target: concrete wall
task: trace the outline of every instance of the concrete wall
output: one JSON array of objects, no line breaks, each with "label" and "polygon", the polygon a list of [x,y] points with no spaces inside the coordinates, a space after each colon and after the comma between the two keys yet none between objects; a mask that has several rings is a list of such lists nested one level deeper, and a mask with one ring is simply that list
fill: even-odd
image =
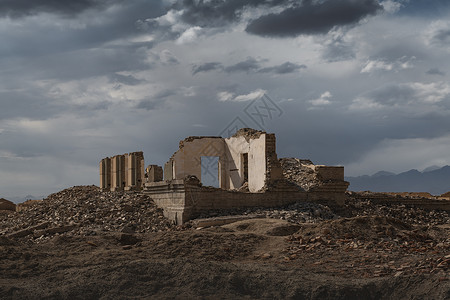
[{"label": "concrete wall", "polygon": [[301,201],[308,201],[320,203],[332,206],[344,204],[346,187],[341,185],[329,185],[313,192],[306,192],[289,185],[281,185],[273,190],[256,193],[248,193],[212,188],[185,185],[183,180],[174,180],[171,182],[161,182],[147,183],[143,191],[150,196],[160,208],[163,208],[165,216],[177,224],[181,224],[191,219],[196,217],[202,213],[214,210],[226,210],[238,208],[253,207],[274,207],[286,205]]},{"label": "concrete wall", "polygon": [[144,192],[150,196],[157,206],[164,210],[164,216],[170,220],[175,222],[175,224],[182,224],[190,219],[192,215],[192,208],[186,206],[185,201],[186,194],[185,191],[185,186],[183,180],[174,180],[170,182],[150,182],[145,184]]}]

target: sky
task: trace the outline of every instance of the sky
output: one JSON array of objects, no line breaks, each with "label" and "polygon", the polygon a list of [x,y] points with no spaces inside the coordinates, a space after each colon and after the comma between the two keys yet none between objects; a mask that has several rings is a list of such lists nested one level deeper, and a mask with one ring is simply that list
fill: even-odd
[{"label": "sky", "polygon": [[46,195],[74,185],[99,184],[98,162],[104,157],[144,150],[146,163],[163,165],[178,148],[179,140],[195,135],[228,136],[241,127],[250,127],[277,134],[277,156],[311,159],[316,164],[343,165],[347,176],[371,174],[381,170],[396,172],[450,164],[450,2],[445,0],[202,0],[32,0],[0,0],[0,197]]}]

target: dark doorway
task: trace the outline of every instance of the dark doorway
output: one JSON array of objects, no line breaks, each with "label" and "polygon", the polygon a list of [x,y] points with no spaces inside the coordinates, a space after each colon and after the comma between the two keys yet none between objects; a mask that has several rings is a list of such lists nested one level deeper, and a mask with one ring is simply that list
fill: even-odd
[{"label": "dark doorway", "polygon": [[243,155],[242,153],[243,167],[243,172],[244,182],[248,182],[248,153],[244,153]]}]

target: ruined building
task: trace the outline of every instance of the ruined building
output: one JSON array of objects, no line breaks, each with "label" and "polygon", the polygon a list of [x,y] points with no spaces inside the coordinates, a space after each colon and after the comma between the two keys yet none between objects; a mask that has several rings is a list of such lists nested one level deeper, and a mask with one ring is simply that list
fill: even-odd
[{"label": "ruined building", "polygon": [[[193,136],[180,141],[179,148],[164,166],[164,173],[161,166],[149,165],[144,172],[144,160],[142,151],[103,159],[100,164],[100,183],[102,190],[139,190],[150,195],[157,205],[161,207],[168,218],[180,224],[206,211],[258,206],[265,207],[284,205],[299,201],[315,201],[333,205],[343,204],[348,183],[344,179],[344,167],[317,166],[306,160],[292,159],[278,159],[276,152],[276,140],[274,134],[247,128],[243,128],[230,138]],[[214,181],[208,181],[208,177]]]}]

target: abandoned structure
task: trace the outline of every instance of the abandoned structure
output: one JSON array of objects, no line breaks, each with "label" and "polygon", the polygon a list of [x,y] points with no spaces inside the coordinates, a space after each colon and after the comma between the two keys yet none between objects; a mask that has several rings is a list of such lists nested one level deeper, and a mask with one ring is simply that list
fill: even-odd
[{"label": "abandoned structure", "polygon": [[[287,161],[278,159],[276,152],[276,140],[274,134],[247,128],[242,128],[230,138],[193,136],[180,141],[179,148],[164,166],[164,171],[157,165],[149,165],[144,173],[144,160],[142,151],[103,159],[100,164],[100,185],[103,190],[141,190],[152,198],[159,207],[163,208],[165,216],[179,224],[181,224],[205,211],[229,209],[241,207],[267,207],[284,205],[299,201],[314,201],[334,205],[343,204],[348,183],[344,179],[344,167],[321,166],[301,163],[306,161],[297,160],[303,170],[293,178],[291,170],[286,169]],[[308,174],[307,179],[314,184],[305,184],[301,174]]]},{"label": "abandoned structure", "polygon": [[142,190],[144,182],[144,159],[143,152],[135,152],[102,159],[100,163],[100,188],[104,191]]}]

